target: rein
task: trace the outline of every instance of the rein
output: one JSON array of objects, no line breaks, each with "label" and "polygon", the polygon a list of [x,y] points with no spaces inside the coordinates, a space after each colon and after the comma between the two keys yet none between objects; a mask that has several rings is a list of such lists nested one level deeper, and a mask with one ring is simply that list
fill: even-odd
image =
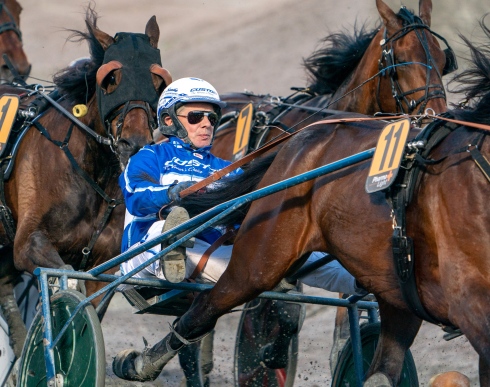
[{"label": "rein", "polygon": [[354,118],[330,119],[318,121],[308,125],[294,132],[283,132],[273,141],[254,151],[248,154],[242,158],[232,163],[226,167],[220,170],[215,172],[206,178],[200,181],[188,188],[180,192],[180,197],[183,198],[198,191],[213,182],[220,180],[223,176],[247,163],[288,139],[309,127],[320,124],[326,124],[343,123],[392,119],[397,118],[408,117],[405,115],[401,116],[360,117]]},{"label": "rein", "polygon": [[[216,172],[179,193],[180,197],[183,198],[202,189],[209,184],[220,180],[223,176],[247,163],[300,132],[309,127],[321,124],[333,124],[355,122],[387,120],[421,117],[420,115],[397,115],[393,116],[390,116],[343,118],[321,120],[308,125],[294,132],[284,132],[278,136],[275,140],[260,148],[248,154],[242,158],[232,163],[226,167]],[[457,120],[431,114],[427,114],[422,117],[427,117],[435,119],[443,120],[454,123],[483,130],[490,131],[490,125],[481,124]]]},{"label": "rein", "polygon": [[39,94],[45,98],[48,101],[59,111],[67,118],[94,138],[97,142],[101,144],[108,145],[112,148],[113,144],[111,140],[102,136],[98,134],[93,130],[75,117],[56,101],[42,91],[41,90],[37,90]]}]

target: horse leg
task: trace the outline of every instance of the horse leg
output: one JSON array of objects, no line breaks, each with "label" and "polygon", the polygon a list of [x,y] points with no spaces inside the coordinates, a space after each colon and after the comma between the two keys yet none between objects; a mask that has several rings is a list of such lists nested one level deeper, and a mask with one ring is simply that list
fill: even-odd
[{"label": "horse leg", "polygon": [[185,376],[181,382],[181,387],[190,386],[188,387],[201,386],[205,387],[209,385],[209,374],[212,370],[213,366],[213,349],[214,331],[213,331],[200,341],[183,347],[179,354],[179,362],[183,371]]},{"label": "horse leg", "polygon": [[27,335],[27,330],[17,303],[14,293],[14,287],[16,278],[20,276],[20,272],[17,272],[14,266],[12,250],[10,247],[3,247],[1,250],[1,255],[2,259],[0,267],[0,305],[2,313],[8,325],[11,344],[15,355],[18,359],[20,357],[23,345]]},{"label": "horse leg", "polygon": [[479,356],[479,370],[480,386],[483,387],[489,387],[490,385],[490,365],[483,356]]},{"label": "horse leg", "polygon": [[7,279],[3,277],[0,281],[0,306],[4,317],[9,327],[9,332],[11,344],[16,358],[20,357],[27,334],[27,330],[23,320],[14,295],[14,285]]},{"label": "horse leg", "polygon": [[294,334],[298,332],[300,328],[301,309],[301,305],[295,303],[280,301],[265,301],[271,303],[271,308],[263,308],[268,311],[268,316],[262,315],[261,318],[274,321],[278,328],[274,335],[274,340],[261,348],[259,355],[261,359],[268,368],[277,369],[286,368],[288,360],[288,355],[289,345]]},{"label": "horse leg", "polygon": [[14,259],[15,267],[20,271],[26,271],[30,273],[33,273],[36,267],[59,268],[65,264],[52,244],[44,234],[40,231],[34,230],[30,227],[23,227],[19,223],[14,243]]},{"label": "horse leg", "polygon": [[[53,245],[44,233],[38,230],[32,231],[30,228],[19,226],[17,232],[14,244],[14,260],[15,266],[18,270],[33,273],[36,267],[42,267],[69,270],[74,270],[72,266],[65,263]],[[86,295],[85,284],[83,280],[68,279],[68,288],[78,291]],[[51,277],[48,283],[58,286],[59,282],[57,278]]]},{"label": "horse leg", "polygon": [[[213,288],[202,292],[196,297],[188,311],[174,322],[171,332],[151,348],[147,348],[141,353],[132,349],[118,353],[113,362],[113,371],[119,377],[126,380],[147,381],[156,379],[166,364],[186,345],[199,341],[206,335],[213,330],[219,317],[233,308],[251,300],[264,291],[274,288],[280,281],[288,269],[288,262],[281,262],[277,264],[276,270],[273,274],[267,268],[266,260],[257,260],[250,262],[250,255],[241,256],[235,252],[227,269]],[[257,272],[269,272],[267,276],[256,276]],[[247,280],[243,280],[244,276]]]},{"label": "horse leg", "polygon": [[[339,358],[342,350],[344,348],[345,344],[350,336],[350,327],[347,308],[341,307],[336,308],[336,313],[333,337],[333,342],[331,350],[330,361],[330,366],[331,374],[333,375]],[[339,294],[339,298],[342,298],[342,294]]]},{"label": "horse leg", "polygon": [[420,328],[422,321],[412,313],[408,311],[398,309],[382,300],[378,300],[380,312],[381,324],[381,332],[377,348],[371,365],[368,371],[366,381],[364,387],[397,386],[399,382],[405,356],[406,352],[412,344],[414,339]]},{"label": "horse leg", "polygon": [[209,375],[212,370],[214,365],[213,358],[214,336],[214,329],[206,336],[201,340],[200,351],[200,366],[204,381],[204,387],[208,387],[210,383],[209,380]]}]

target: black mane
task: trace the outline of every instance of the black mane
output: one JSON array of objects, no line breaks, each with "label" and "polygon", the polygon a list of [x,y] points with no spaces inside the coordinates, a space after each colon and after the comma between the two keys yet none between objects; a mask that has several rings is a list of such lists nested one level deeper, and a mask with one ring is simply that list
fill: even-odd
[{"label": "black mane", "polygon": [[[470,49],[471,57],[471,63],[470,67],[461,73],[456,75],[449,83],[457,82],[461,84],[456,86],[453,92],[464,94],[468,102],[467,108],[460,108],[451,110],[455,117],[463,121],[476,122],[486,124],[490,124],[490,42],[484,43],[478,46],[470,42],[465,36],[459,35]],[[484,16],[479,23],[484,33],[490,41],[490,29],[484,24]]]},{"label": "black mane", "polygon": [[378,30],[377,28],[367,32],[364,25],[359,29],[355,26],[353,36],[346,32],[341,32],[332,34],[326,37],[321,41],[326,47],[317,50],[311,55],[303,61],[308,74],[310,84],[309,87],[312,91],[320,95],[333,94],[347,78],[351,72],[355,69]]},{"label": "black mane", "polygon": [[[321,95],[333,94],[338,89],[357,66],[364,55],[375,35],[379,32],[380,26],[377,26],[373,29],[367,32],[365,24],[359,29],[355,24],[353,36],[349,31],[335,33],[330,35],[321,40],[325,47],[317,50],[302,62],[306,69],[310,83],[309,88],[315,93]],[[401,20],[404,26],[411,24],[423,24],[422,20],[411,11],[402,6],[397,15]]]},{"label": "black mane", "polygon": [[92,32],[97,26],[98,15],[92,7],[88,5],[85,21],[87,28],[86,32],[75,30],[70,30],[72,33],[68,39],[72,42],[79,42],[85,40],[89,43],[90,59],[80,60],[74,64],[59,71],[54,75],[53,81],[62,94],[72,103],[85,103],[95,94],[96,76],[98,68],[102,65],[104,57],[105,51]]}]

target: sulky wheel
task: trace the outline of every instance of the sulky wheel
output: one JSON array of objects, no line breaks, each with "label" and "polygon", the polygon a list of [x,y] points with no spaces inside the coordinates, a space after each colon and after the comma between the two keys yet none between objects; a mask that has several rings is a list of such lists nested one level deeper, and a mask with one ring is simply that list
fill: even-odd
[{"label": "sulky wheel", "polygon": [[[356,386],[356,381],[353,354],[350,337],[344,346],[340,356],[333,376],[332,387]],[[377,323],[364,324],[360,326],[360,334],[362,346],[363,366],[364,374],[367,372],[373,358],[381,330],[379,322]],[[415,363],[409,349],[406,353],[399,385],[401,387],[415,387],[419,386]]]},{"label": "sulky wheel", "polygon": [[[298,335],[305,313],[305,305],[275,300],[257,299],[246,304],[245,309],[241,316],[239,323],[234,356],[234,368],[235,386],[246,387],[258,386],[263,387],[281,387],[293,385],[296,371],[298,352]],[[276,353],[283,355],[278,359],[273,357],[273,352],[264,351],[273,347],[273,343],[277,344]]]},{"label": "sulky wheel", "polygon": [[[57,382],[63,387],[74,386],[105,386],[105,353],[104,344],[100,322],[93,307],[90,303],[83,310],[79,312],[69,326],[67,330],[54,349],[54,356]],[[22,354],[19,370],[19,380],[18,385],[27,387],[40,386],[47,386],[43,339],[43,322],[42,309],[36,315],[29,330]],[[54,339],[79,303],[86,298],[81,293],[71,290],[61,290],[53,295],[50,301],[51,305],[52,333]]]}]

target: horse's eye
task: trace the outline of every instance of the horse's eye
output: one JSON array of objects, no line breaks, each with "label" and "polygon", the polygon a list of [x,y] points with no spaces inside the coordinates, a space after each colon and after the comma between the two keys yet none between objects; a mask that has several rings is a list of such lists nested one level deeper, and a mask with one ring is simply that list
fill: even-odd
[{"label": "horse's eye", "polygon": [[102,89],[108,94],[112,93],[117,87],[120,84],[122,73],[120,69],[115,69],[117,70],[112,71],[106,75],[101,84]]}]

